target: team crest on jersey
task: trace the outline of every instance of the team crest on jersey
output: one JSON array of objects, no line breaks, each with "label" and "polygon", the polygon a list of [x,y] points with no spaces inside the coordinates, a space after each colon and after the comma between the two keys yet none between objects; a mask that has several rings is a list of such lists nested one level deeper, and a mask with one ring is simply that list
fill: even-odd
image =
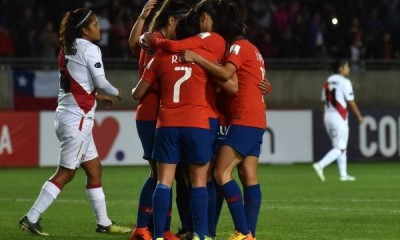
[{"label": "team crest on jersey", "polygon": [[209,37],[211,34],[208,32],[203,32],[198,34],[201,39],[203,39]]},{"label": "team crest on jersey", "polygon": [[241,46],[235,44],[231,46],[230,49],[230,53],[232,53],[238,55],[240,51]]},{"label": "team crest on jersey", "polygon": [[102,66],[103,65],[99,62],[98,62],[93,65],[97,68],[101,68]]}]

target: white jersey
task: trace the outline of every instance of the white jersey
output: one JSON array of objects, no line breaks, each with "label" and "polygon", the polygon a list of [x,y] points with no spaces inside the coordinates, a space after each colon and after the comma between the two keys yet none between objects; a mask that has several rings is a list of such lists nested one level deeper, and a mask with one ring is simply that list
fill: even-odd
[{"label": "white jersey", "polygon": [[353,88],[350,80],[338,74],[332,74],[323,85],[322,95],[322,99],[325,103],[325,114],[338,114],[343,120],[347,121],[348,116],[347,109],[347,102],[354,100]]},{"label": "white jersey", "polygon": [[96,76],[105,75],[102,59],[102,56],[100,48],[91,42],[81,38],[77,38],[75,46],[76,50],[73,55],[64,55],[60,50],[59,59],[59,67],[61,74],[61,78],[65,78],[64,84],[68,84],[66,87],[61,86],[59,95],[58,96],[58,106],[56,111],[60,112],[65,111],[84,117],[94,117],[94,113],[96,106],[96,99],[95,101],[96,89],[94,79]]}]

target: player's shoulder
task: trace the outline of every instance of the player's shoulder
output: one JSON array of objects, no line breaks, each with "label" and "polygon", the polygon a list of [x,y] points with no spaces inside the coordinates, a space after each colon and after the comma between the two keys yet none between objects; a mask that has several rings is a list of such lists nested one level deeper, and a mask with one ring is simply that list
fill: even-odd
[{"label": "player's shoulder", "polygon": [[101,51],[99,47],[91,42],[87,40],[79,38],[79,39],[76,40],[77,47],[78,51],[80,51],[84,53],[86,55],[101,55]]}]

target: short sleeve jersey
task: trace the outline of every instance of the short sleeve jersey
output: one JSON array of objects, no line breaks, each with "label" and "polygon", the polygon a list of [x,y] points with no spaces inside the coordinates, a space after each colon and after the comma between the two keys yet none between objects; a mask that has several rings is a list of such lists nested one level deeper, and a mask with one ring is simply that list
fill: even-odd
[{"label": "short sleeve jersey", "polygon": [[266,127],[266,118],[264,98],[258,86],[259,82],[264,79],[265,71],[264,61],[262,56],[256,47],[248,41],[244,39],[241,39],[234,42],[231,46],[225,61],[231,63],[236,66],[236,72],[238,79],[238,92],[231,100],[229,104],[229,121],[231,124],[240,125],[265,129]]},{"label": "short sleeve jersey", "polygon": [[[180,62],[177,54],[163,52],[156,55],[153,60],[149,62],[141,79],[151,83],[160,82],[161,95],[160,106],[157,124],[157,128],[162,127],[195,127],[209,129],[208,112],[208,106],[205,95],[207,79],[207,74],[203,68],[197,64],[187,63]],[[210,53],[204,50],[199,49],[194,51],[211,61],[216,61],[216,58]]]},{"label": "short sleeve jersey", "polygon": [[60,88],[60,92],[58,96],[58,104],[57,111],[67,111],[82,116],[94,116],[96,106],[96,102],[95,98],[96,90],[93,80],[93,78],[101,75],[105,75],[102,59],[102,56],[100,48],[91,42],[81,38],[77,38],[75,44],[73,54],[69,55],[65,55],[61,49],[58,56],[58,69],[64,74],[67,79],[69,87],[68,92]]},{"label": "short sleeve jersey", "polygon": [[[226,49],[226,42],[222,36],[217,33],[213,32],[202,32],[192,37],[185,39],[176,41],[160,38],[156,38],[154,43],[155,47],[160,48],[166,51],[173,52],[178,52],[182,51],[186,49],[202,49],[214,54],[220,64],[224,57]],[[212,81],[208,81],[207,85],[207,89],[206,93],[209,106],[209,117],[214,118],[218,118],[219,114],[216,105],[217,84]]]},{"label": "short sleeve jersey", "polygon": [[[149,91],[141,98],[137,107],[136,114],[136,120],[140,120],[155,121],[157,118],[160,98],[159,97],[159,87],[156,82]],[[139,76],[141,77],[143,73],[146,66],[154,56],[157,50],[153,49],[149,49],[147,50],[141,49],[140,53],[139,62]],[[164,39],[164,37],[161,32],[156,32],[157,37]]]},{"label": "short sleeve jersey", "polygon": [[322,99],[325,103],[325,112],[328,113],[335,112],[339,113],[342,118],[346,120],[348,116],[347,109],[347,102],[354,100],[354,95],[352,85],[350,80],[346,78],[339,74],[332,74],[326,81],[323,86],[322,93]]}]

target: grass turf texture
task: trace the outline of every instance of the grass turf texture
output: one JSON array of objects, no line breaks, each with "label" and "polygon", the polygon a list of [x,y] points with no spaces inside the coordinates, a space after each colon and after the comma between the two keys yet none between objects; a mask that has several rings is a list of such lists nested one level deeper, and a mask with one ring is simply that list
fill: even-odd
[{"label": "grass turf texture", "polygon": [[[400,239],[400,163],[365,163],[361,164],[349,164],[349,172],[358,178],[356,182],[340,182],[336,166],[331,166],[325,169],[326,182],[319,182],[310,164],[282,165],[261,165],[259,169],[260,182],[262,186],[263,199],[257,231],[257,240],[288,240],[292,239],[319,240],[337,239],[342,240],[361,240],[368,239],[391,240]],[[0,239],[12,240],[41,239],[128,239],[130,234],[116,235],[104,235],[95,232],[95,219],[85,192],[85,178],[83,170],[79,170],[74,180],[66,186],[56,201],[42,217],[41,225],[44,231],[50,233],[50,237],[39,237],[19,230],[18,221],[28,210],[35,200],[44,181],[53,174],[56,168],[31,168],[21,169],[8,168],[0,170]],[[129,226],[135,222],[138,197],[141,186],[148,174],[148,167],[105,167],[103,173],[103,181],[108,207],[109,216],[119,224]],[[233,224],[225,203],[218,226],[218,239],[226,239],[233,231]],[[178,227],[178,216],[175,205],[171,230],[176,231]]]}]

